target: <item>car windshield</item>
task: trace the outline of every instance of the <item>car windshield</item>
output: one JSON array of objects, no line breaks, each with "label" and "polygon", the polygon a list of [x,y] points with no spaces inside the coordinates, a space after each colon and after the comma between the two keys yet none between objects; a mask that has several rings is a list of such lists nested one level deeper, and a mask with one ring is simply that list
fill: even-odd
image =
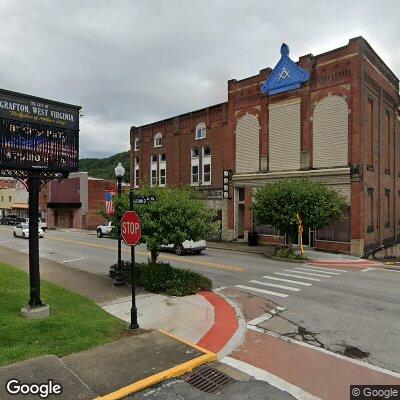
[{"label": "car windshield", "polygon": [[21,224],[22,229],[28,229],[28,224]]}]

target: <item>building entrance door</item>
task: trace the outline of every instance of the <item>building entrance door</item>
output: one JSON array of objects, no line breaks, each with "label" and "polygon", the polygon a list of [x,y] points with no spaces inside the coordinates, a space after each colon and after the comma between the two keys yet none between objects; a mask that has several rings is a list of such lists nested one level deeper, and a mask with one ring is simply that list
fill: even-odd
[{"label": "building entrance door", "polygon": [[237,236],[239,239],[243,239],[244,237],[244,217],[245,205],[243,204],[238,204],[238,217],[237,232]]}]

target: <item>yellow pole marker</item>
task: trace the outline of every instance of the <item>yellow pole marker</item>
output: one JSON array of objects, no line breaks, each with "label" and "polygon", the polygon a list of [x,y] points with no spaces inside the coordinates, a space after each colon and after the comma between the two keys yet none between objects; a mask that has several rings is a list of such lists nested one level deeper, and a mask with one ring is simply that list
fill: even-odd
[{"label": "yellow pole marker", "polygon": [[302,239],[303,227],[303,226],[299,211],[298,213],[297,211],[296,218],[297,216],[298,232],[298,239],[300,247],[301,255],[304,256],[304,251]]}]

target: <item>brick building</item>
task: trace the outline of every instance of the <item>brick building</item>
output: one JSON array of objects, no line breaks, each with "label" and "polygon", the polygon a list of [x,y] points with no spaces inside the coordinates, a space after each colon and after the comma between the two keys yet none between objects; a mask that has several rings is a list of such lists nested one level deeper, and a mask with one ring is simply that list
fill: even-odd
[{"label": "brick building", "polygon": [[[265,242],[284,242],[285,238],[271,226],[254,227],[249,207],[252,191],[258,187],[280,179],[308,177],[327,184],[347,197],[350,205],[343,218],[333,226],[318,231],[309,226],[305,229],[303,241],[310,246],[359,255],[368,250],[400,239],[400,113],[399,80],[363,38],[357,37],[349,41],[347,45],[319,55],[306,54],[296,62],[290,59],[288,47],[283,43],[279,61],[273,69],[265,68],[255,75],[244,79],[228,81],[227,102],[139,127],[131,127],[131,182],[135,188],[143,182],[161,186],[193,185],[207,192],[209,206],[219,211],[222,222],[222,238],[226,240],[246,238],[248,231],[256,227]],[[228,200],[222,197],[223,170],[232,170]]]},{"label": "brick building", "polygon": [[46,218],[47,222],[49,228],[57,228],[94,229],[100,224],[104,222],[104,218],[98,215],[98,211],[104,207],[104,193],[109,190],[116,191],[116,181],[88,177],[87,172],[71,173],[69,178],[61,181],[54,180],[45,185],[40,194],[39,206],[41,215]]}]

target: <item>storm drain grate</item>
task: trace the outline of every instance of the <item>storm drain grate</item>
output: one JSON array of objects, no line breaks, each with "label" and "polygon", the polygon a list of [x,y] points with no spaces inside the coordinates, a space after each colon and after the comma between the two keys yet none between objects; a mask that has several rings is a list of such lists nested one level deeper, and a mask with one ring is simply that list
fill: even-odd
[{"label": "storm drain grate", "polygon": [[194,387],[205,392],[210,393],[214,393],[220,391],[227,385],[235,381],[234,379],[223,373],[209,366],[204,366],[184,378],[186,382],[190,384]]}]

